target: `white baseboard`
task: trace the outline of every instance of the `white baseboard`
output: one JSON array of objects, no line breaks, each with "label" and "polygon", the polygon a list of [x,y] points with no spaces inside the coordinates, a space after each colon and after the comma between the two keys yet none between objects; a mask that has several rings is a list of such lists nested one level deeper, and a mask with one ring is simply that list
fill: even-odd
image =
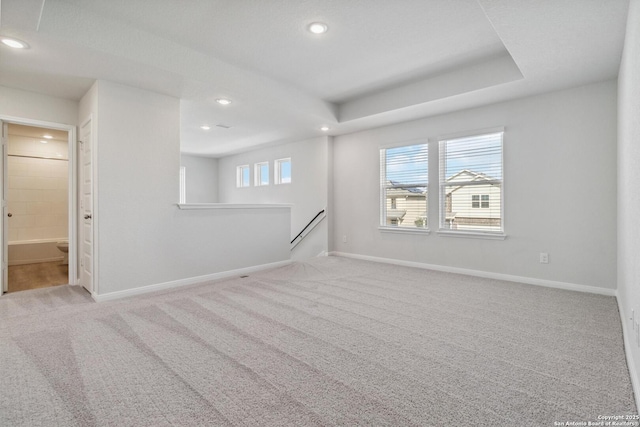
[{"label": "white baseboard", "polygon": [[92,297],[96,302],[102,302],[144,294],[157,291],[171,289],[210,281],[219,280],[235,276],[245,275],[259,271],[284,266],[289,264],[293,261],[286,260],[283,261],[255,266],[215,273],[156,284],[120,291],[103,294],[93,294]]},{"label": "white baseboard", "polygon": [[403,266],[419,268],[473,276],[492,279],[508,281],[546,287],[611,296],[616,296],[616,291],[613,289],[602,288],[565,282],[555,281],[519,276],[460,268],[409,261],[348,253],[338,252],[330,252],[329,255],[338,256],[357,259]]},{"label": "white baseboard", "polygon": [[635,400],[636,407],[640,409],[640,381],[631,349],[633,348],[635,339],[633,335],[629,335],[628,323],[630,318],[624,310],[619,298],[616,298],[618,303],[618,307],[622,325],[624,346],[625,354]]}]

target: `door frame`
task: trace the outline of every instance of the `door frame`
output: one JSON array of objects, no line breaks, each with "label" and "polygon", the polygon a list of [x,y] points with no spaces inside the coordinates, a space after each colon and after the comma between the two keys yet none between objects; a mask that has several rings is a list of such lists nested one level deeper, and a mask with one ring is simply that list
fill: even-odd
[{"label": "door frame", "polygon": [[[23,118],[10,116],[0,115],[0,122],[4,123],[31,126],[66,131],[68,132],[68,180],[69,184],[68,189],[68,233],[69,249],[68,258],[69,262],[68,269],[68,279],[70,285],[77,285],[78,281],[77,244],[78,210],[77,191],[78,186],[77,179],[77,140],[76,136],[77,130],[75,125],[71,125],[45,121]],[[2,241],[0,245],[0,259],[5,259],[4,256],[8,251],[8,237],[6,233],[2,233]],[[8,284],[4,277],[2,279],[0,297],[7,291]],[[0,173],[0,185],[5,185],[6,170],[4,167],[1,175]],[[2,208],[3,221],[6,220],[6,209]],[[6,151],[3,155],[3,161],[5,161],[8,154]],[[8,262],[7,264],[4,271],[8,271]]]}]

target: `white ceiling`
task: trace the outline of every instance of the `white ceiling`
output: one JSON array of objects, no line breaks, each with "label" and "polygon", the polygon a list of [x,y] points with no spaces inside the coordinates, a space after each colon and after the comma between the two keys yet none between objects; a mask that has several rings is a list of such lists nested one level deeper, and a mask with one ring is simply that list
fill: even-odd
[{"label": "white ceiling", "polygon": [[[0,0],[0,35],[19,37],[32,46],[23,52],[0,47],[0,85],[78,100],[98,78],[168,94],[181,99],[181,144],[182,152],[217,157],[264,144],[291,141],[321,135],[320,126],[329,126],[331,136],[616,77],[623,46],[628,0],[168,0]],[[307,31],[308,24],[315,21],[327,22],[330,31],[320,37]],[[230,106],[221,106],[214,101],[222,96],[233,100]],[[199,128],[204,123],[212,127],[208,132]]]}]

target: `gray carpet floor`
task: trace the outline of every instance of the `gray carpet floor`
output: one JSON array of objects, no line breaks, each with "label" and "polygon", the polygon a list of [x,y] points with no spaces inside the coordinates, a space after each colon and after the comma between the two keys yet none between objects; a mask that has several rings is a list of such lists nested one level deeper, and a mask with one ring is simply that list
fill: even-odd
[{"label": "gray carpet floor", "polygon": [[238,278],[97,304],[80,288],[67,286],[15,293],[0,298],[0,426],[357,426],[552,426],[556,422],[597,420],[598,415],[637,414],[623,348],[620,320],[615,298],[334,257],[324,257]]}]

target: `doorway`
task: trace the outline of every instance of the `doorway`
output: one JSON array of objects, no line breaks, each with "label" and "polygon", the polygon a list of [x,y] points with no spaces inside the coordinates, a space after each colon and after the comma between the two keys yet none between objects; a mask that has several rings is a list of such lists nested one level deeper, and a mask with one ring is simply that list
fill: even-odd
[{"label": "doorway", "polygon": [[69,284],[68,261],[69,188],[68,145],[68,131],[44,128],[8,123],[7,158],[8,253],[8,281],[7,292],[13,292]]},{"label": "doorway", "polygon": [[76,186],[75,179],[75,127],[40,122],[12,120],[3,122],[2,161],[3,218],[2,227],[2,292],[12,292],[70,284],[76,284],[76,223],[74,190]]}]

